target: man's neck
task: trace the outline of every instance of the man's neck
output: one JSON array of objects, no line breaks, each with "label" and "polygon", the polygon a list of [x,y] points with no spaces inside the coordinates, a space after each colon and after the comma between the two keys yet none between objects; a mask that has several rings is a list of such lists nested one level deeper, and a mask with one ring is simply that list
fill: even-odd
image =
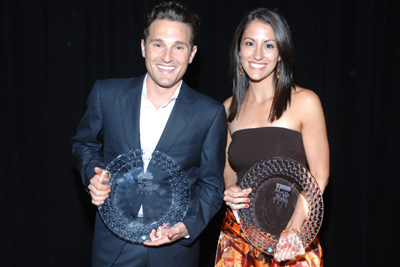
[{"label": "man's neck", "polygon": [[147,99],[152,103],[156,110],[157,110],[171,99],[181,84],[181,81],[177,83],[172,87],[167,88],[156,85],[158,84],[153,83],[149,83],[147,78],[146,84],[147,88]]}]

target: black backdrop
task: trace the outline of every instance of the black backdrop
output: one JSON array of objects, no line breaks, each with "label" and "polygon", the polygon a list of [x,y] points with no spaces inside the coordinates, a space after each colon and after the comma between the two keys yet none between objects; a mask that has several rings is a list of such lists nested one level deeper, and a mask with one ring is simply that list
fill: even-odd
[{"label": "black backdrop", "polygon": [[[144,62],[140,53],[140,42],[144,15],[158,1],[88,0],[0,0],[0,57],[1,91],[4,98],[1,102],[1,138],[0,245],[0,266],[89,266],[95,207],[91,205],[73,165],[69,142],[84,111],[86,99],[96,79],[136,76],[144,73]],[[331,152],[331,179],[325,194],[325,217],[320,236],[325,255],[325,266],[374,266],[395,265],[399,248],[399,225],[397,188],[400,184],[398,175],[399,123],[397,105],[399,46],[399,4],[395,1],[352,0],[310,1],[270,0],[194,0],[185,2],[199,13],[202,21],[196,57],[185,78],[189,85],[222,102],[230,95],[230,81],[228,71],[228,52],[235,27],[245,12],[257,7],[269,7],[285,15],[292,30],[296,53],[295,77],[298,84],[313,90],[320,96],[326,115]],[[203,238],[202,266],[211,266],[221,219],[221,212],[208,227]]]}]

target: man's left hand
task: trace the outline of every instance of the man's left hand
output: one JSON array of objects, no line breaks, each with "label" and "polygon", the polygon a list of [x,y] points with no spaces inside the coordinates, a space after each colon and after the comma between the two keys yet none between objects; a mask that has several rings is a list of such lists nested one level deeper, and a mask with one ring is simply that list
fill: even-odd
[{"label": "man's left hand", "polygon": [[144,245],[149,246],[158,246],[169,243],[173,242],[184,237],[188,235],[188,231],[186,227],[183,223],[179,223],[169,228],[171,229],[164,229],[160,226],[158,230],[153,229],[150,235],[150,237],[152,241],[147,241],[143,243]]}]

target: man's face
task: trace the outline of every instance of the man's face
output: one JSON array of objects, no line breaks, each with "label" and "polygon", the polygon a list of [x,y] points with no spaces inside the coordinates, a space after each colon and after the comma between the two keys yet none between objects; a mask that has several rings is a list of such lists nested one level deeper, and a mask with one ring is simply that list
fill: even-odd
[{"label": "man's face", "polygon": [[191,50],[190,41],[190,27],[184,23],[162,19],[154,21],[150,26],[146,44],[143,39],[141,43],[142,54],[145,59],[145,62],[148,74],[148,87],[171,89],[176,89],[186,71],[188,64],[192,62],[197,50],[196,45]]}]

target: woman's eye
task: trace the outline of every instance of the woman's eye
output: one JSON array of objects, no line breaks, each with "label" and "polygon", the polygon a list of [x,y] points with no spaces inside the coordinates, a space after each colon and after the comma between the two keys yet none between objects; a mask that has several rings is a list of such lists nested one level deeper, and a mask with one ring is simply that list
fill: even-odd
[{"label": "woman's eye", "polygon": [[275,47],[271,44],[266,44],[266,48],[273,48]]},{"label": "woman's eye", "polygon": [[246,42],[245,45],[248,46],[253,46],[253,42]]}]

